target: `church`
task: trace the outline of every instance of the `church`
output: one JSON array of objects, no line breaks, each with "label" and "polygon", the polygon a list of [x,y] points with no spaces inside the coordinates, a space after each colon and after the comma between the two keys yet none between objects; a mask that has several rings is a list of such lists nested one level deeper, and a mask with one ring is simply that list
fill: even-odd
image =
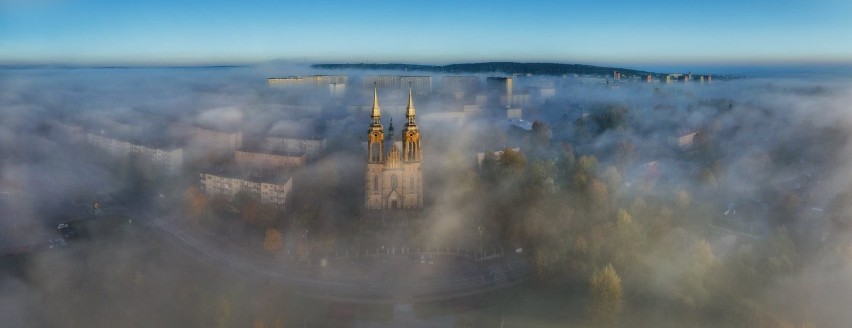
[{"label": "church", "polygon": [[386,209],[419,209],[423,207],[423,194],[421,160],[421,136],[415,121],[415,110],[410,89],[406,114],[406,121],[401,133],[401,139],[395,134],[392,118],[386,135],[381,118],[381,111],[379,107],[377,91],[375,88],[371,118],[372,122],[368,131],[367,150],[367,165],[365,179],[365,205],[367,209],[381,210]]}]

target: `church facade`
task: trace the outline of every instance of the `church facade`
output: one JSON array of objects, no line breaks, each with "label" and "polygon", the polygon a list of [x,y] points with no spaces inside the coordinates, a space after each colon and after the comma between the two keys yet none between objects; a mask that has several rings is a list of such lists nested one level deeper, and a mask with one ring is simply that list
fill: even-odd
[{"label": "church facade", "polygon": [[410,89],[406,115],[406,122],[399,136],[395,135],[392,119],[386,134],[382,122],[377,93],[375,89],[371,116],[372,121],[368,131],[367,140],[367,165],[365,179],[365,205],[367,209],[419,209],[423,207],[423,194],[421,162],[422,157],[421,148],[421,135],[415,120],[416,114]]}]

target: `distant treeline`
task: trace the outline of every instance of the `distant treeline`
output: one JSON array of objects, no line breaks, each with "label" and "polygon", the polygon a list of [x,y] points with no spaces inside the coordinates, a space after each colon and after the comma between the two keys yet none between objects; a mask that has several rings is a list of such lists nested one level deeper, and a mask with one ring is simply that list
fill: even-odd
[{"label": "distant treeline", "polygon": [[312,68],[325,69],[354,69],[377,70],[406,70],[448,73],[501,73],[513,75],[559,75],[570,74],[611,76],[615,70],[626,76],[644,76],[651,74],[656,77],[661,74],[650,72],[621,68],[574,64],[544,63],[491,62],[481,63],[455,64],[441,66],[431,65],[397,64],[393,63],[385,64],[367,64],[363,63],[353,64],[313,64]]}]

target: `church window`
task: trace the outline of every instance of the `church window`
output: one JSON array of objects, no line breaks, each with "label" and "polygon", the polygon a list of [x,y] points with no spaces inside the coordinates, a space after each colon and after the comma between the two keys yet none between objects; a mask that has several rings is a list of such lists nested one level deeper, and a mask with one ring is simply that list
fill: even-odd
[{"label": "church window", "polygon": [[397,182],[397,177],[396,175],[392,175],[391,184],[392,189],[396,189],[398,181]]},{"label": "church window", "polygon": [[409,187],[413,189],[414,187],[414,181],[413,176],[409,178]]},{"label": "church window", "polygon": [[373,178],[373,188],[375,192],[378,192],[378,178],[379,177],[375,176]]}]

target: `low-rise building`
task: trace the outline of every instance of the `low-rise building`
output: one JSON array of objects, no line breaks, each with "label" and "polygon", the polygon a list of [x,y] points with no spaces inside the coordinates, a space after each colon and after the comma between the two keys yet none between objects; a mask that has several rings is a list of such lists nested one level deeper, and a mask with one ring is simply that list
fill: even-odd
[{"label": "low-rise building", "polygon": [[209,152],[224,154],[229,153],[241,148],[243,143],[243,137],[242,132],[222,132],[193,125],[179,122],[173,122],[170,126],[170,134],[181,139],[188,139],[190,146]]},{"label": "low-rise building", "polygon": [[478,76],[444,76],[442,79],[442,88],[444,92],[454,92],[458,91],[465,92],[471,92],[476,91],[480,88],[481,82],[481,78]]},{"label": "low-rise building", "polygon": [[363,88],[371,88],[375,87],[381,89],[388,89],[407,90],[410,86],[414,94],[422,95],[432,93],[432,76],[413,76],[391,75],[375,75],[373,76],[365,76],[362,81]]},{"label": "low-rise building", "polygon": [[171,173],[176,173],[181,170],[183,163],[183,149],[174,145],[166,144],[159,145],[136,142],[132,142],[110,137],[104,134],[90,132],[85,134],[87,142],[100,148],[115,156],[125,157],[135,154],[144,160],[159,166]]},{"label": "low-rise building", "polygon": [[273,169],[292,168],[297,168],[305,165],[307,157],[304,152],[298,153],[289,153],[279,152],[268,149],[254,149],[245,148],[235,151],[235,161],[237,165],[241,167],[265,169],[269,170]]},{"label": "low-rise building", "polygon": [[311,75],[309,76],[299,76],[275,77],[267,78],[267,84],[273,86],[284,86],[288,85],[297,86],[319,86],[324,87],[333,84],[340,84],[345,85],[348,80],[348,76],[344,75]]},{"label": "low-rise building", "polygon": [[282,207],[286,204],[288,197],[292,190],[292,177],[279,175],[274,173],[263,173],[251,172],[239,173],[232,171],[220,171],[216,172],[203,172],[199,174],[200,182],[200,189],[210,196],[223,196],[232,202],[239,192],[244,192],[260,200],[260,204],[271,204]]},{"label": "low-rise building", "polygon": [[267,137],[264,145],[260,148],[265,149],[272,149],[280,153],[293,154],[304,154],[308,160],[313,160],[319,157],[322,153],[326,146],[326,138],[306,138],[284,137]]}]

